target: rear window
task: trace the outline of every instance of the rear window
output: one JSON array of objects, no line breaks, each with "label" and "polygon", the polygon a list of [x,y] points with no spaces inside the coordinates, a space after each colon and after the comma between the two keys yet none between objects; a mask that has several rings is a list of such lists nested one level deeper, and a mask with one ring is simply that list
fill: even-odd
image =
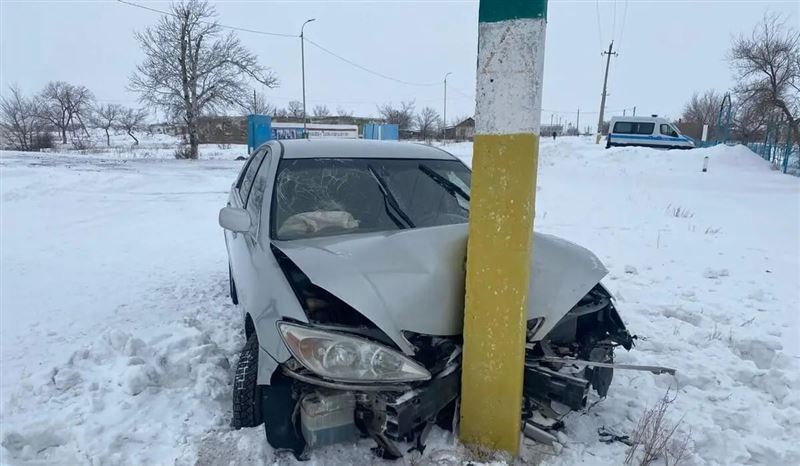
[{"label": "rear window", "polygon": [[612,133],[621,134],[639,134],[648,135],[653,133],[655,124],[651,122],[630,122],[620,121],[615,123]]},{"label": "rear window", "polygon": [[308,159],[284,159],[279,164],[273,196],[271,223],[272,238],[286,240],[353,233],[362,233],[465,223],[468,219],[471,175],[468,168],[458,160],[388,159],[357,158],[351,159],[312,158]]}]

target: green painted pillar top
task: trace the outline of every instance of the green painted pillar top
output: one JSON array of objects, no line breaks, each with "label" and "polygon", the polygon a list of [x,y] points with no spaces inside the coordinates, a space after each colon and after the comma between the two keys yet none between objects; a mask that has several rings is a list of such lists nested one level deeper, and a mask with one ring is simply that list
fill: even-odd
[{"label": "green painted pillar top", "polygon": [[479,23],[496,22],[524,18],[539,18],[546,19],[547,9],[547,0],[481,0],[479,10]]}]

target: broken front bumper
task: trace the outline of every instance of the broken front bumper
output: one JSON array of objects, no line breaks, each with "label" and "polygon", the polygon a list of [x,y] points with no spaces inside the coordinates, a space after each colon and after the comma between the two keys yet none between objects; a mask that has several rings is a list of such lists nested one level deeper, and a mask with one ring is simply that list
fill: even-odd
[{"label": "broken front bumper", "polygon": [[[428,381],[412,385],[406,384],[380,385],[352,384],[326,381],[298,367],[283,366],[283,374],[295,380],[297,401],[300,407],[298,421],[308,446],[312,448],[341,441],[357,439],[359,431],[371,437],[378,443],[380,452],[386,458],[398,458],[403,455],[395,442],[415,442],[421,445],[428,430],[436,421],[445,408],[458,398],[460,383],[460,366],[453,364]],[[306,409],[313,401],[315,410]],[[324,409],[315,409],[322,405]]]}]

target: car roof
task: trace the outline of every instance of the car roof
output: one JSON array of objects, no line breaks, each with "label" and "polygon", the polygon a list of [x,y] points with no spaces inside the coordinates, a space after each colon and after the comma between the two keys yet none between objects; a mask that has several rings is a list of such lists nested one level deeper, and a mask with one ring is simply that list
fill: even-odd
[{"label": "car roof", "polygon": [[613,121],[621,121],[642,122],[665,121],[667,121],[664,117],[641,116],[614,116],[610,119]]},{"label": "car roof", "polygon": [[405,142],[349,139],[301,139],[299,140],[281,140],[277,142],[283,147],[282,158],[287,159],[312,158],[373,158],[424,159],[453,160],[457,158],[441,149],[429,145]]}]

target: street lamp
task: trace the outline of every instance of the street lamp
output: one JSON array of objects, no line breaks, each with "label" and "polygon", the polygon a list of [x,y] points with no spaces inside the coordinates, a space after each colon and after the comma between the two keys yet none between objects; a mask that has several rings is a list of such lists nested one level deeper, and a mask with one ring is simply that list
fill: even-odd
[{"label": "street lamp", "polygon": [[443,101],[444,99],[443,114],[443,122],[442,137],[443,143],[446,139],[446,128],[447,122],[446,117],[447,95],[446,91],[447,85],[447,77],[453,73],[448,71],[444,77],[444,96]]},{"label": "street lamp", "polygon": [[306,105],[305,82],[304,59],[304,29],[305,25],[316,20],[314,18],[306,20],[303,24],[302,23],[300,36],[301,42],[301,63],[302,85],[303,113],[303,137],[308,139],[308,135],[306,125]]}]

